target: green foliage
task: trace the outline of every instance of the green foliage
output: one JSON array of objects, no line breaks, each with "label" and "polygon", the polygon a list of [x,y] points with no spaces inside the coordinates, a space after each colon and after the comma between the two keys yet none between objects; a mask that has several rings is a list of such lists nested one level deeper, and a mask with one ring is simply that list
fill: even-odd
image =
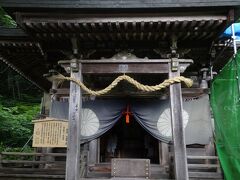
[{"label": "green foliage", "polygon": [[[16,148],[11,147],[7,147],[2,143],[0,143],[0,152],[21,152],[30,153],[34,152],[34,148],[30,147],[31,146],[26,146],[23,150],[22,146],[21,148],[19,147],[14,147]],[[24,159],[23,158],[23,157],[11,155],[6,155],[1,158],[5,160],[33,160],[33,156],[24,156]]]},{"label": "green foliage", "polygon": [[40,105],[35,103],[30,103],[22,102],[6,99],[2,97],[0,97],[0,144],[4,147],[22,147],[32,135],[33,131],[33,126],[31,121],[39,114],[40,109]]},{"label": "green foliage", "polygon": [[[33,133],[33,125],[31,122],[40,111],[40,102],[42,91],[32,84],[23,78],[5,64],[0,61],[0,114],[0,151],[21,151],[22,148],[32,135]],[[31,146],[31,141],[27,144]],[[24,151],[26,150],[24,147]]]},{"label": "green foliage", "polygon": [[11,27],[16,27],[17,25],[15,21],[10,17],[12,16],[7,15],[7,13],[3,10],[4,9],[0,7],[0,24],[4,25],[2,26]]}]

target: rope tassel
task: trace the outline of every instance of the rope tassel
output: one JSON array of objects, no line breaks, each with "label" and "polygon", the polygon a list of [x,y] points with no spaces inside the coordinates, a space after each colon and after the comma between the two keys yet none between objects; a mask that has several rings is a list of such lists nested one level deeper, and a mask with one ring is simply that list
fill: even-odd
[{"label": "rope tassel", "polygon": [[152,86],[146,85],[140,83],[134,79],[127,75],[122,75],[116,78],[110,85],[105,88],[104,89],[95,91],[90,89],[83,84],[82,82],[77,79],[70,77],[66,77],[61,74],[59,74],[52,77],[51,76],[51,80],[57,80],[61,81],[66,80],[71,81],[77,84],[78,85],[85,91],[89,94],[95,96],[99,96],[107,93],[117,86],[120,81],[125,80],[127,81],[141,91],[150,92],[158,91],[167,87],[171,85],[171,84],[183,82],[185,83],[187,87],[191,87],[193,83],[193,82],[191,79],[180,76],[172,78],[165,80],[161,83],[157,85]]}]

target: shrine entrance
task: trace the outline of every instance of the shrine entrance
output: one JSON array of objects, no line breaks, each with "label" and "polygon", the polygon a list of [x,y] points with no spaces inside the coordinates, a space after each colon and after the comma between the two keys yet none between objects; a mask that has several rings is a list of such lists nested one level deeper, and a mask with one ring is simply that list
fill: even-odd
[{"label": "shrine entrance", "polygon": [[114,126],[113,128],[103,135],[100,139],[100,162],[111,162],[111,158],[131,158],[146,159],[150,159],[151,164],[159,164],[159,141],[153,137],[145,130],[141,126],[134,118],[131,118],[129,123],[125,122],[125,117],[122,117]]}]

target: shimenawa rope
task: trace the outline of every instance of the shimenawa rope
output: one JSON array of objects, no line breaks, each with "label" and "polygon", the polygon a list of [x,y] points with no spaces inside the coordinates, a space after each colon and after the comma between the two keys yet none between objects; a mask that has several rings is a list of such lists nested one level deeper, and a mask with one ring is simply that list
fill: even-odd
[{"label": "shimenawa rope", "polygon": [[77,84],[78,85],[85,91],[89,94],[91,95],[98,96],[105,94],[112,90],[113,88],[117,86],[117,85],[120,81],[125,80],[129,82],[129,83],[133,85],[138,89],[147,92],[151,92],[158,91],[171,85],[171,84],[183,82],[185,83],[187,87],[191,87],[193,83],[193,82],[191,79],[180,76],[172,78],[165,80],[161,83],[157,85],[152,86],[146,85],[140,83],[134,79],[127,75],[122,75],[116,78],[110,85],[105,88],[104,89],[95,91],[88,88],[85,84],[78,80],[74,78],[70,77],[66,77],[61,74],[59,74],[54,76],[50,79],[55,80],[60,80],[58,81],[66,80],[71,81]]}]

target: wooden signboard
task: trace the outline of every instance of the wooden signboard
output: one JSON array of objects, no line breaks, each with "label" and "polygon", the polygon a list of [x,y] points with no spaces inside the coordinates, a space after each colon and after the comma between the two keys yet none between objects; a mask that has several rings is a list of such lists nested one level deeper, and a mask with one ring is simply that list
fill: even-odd
[{"label": "wooden signboard", "polygon": [[67,147],[67,139],[68,125],[68,121],[66,120],[53,119],[51,118],[45,118],[47,119],[37,120],[33,121],[34,125],[33,142],[32,146],[35,147]]}]

